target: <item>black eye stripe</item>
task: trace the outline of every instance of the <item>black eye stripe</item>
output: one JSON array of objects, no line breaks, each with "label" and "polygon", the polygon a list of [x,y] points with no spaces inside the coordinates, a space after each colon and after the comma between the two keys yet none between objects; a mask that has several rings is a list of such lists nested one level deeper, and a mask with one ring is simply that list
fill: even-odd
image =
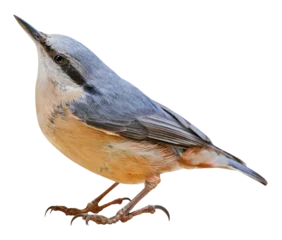
[{"label": "black eye stripe", "polygon": [[65,65],[59,65],[64,72],[77,84],[81,86],[83,86],[85,84],[85,80],[79,72],[69,63]]},{"label": "black eye stripe", "polygon": [[46,44],[46,42],[43,43],[41,43],[44,48],[45,49],[47,54],[51,57],[56,64],[61,67],[61,68],[74,82],[80,86],[83,86],[86,82],[82,75],[79,72],[68,60],[66,63],[67,64],[61,64],[55,60],[57,59],[62,60],[60,59],[65,57],[60,54],[57,54],[55,50],[49,45]]},{"label": "black eye stripe", "polygon": [[[100,94],[100,92],[93,86],[91,86],[87,85],[86,81],[80,73],[67,59],[67,57],[62,54],[59,54],[53,49],[48,45],[46,43],[42,43],[42,45],[44,48],[46,52],[53,60],[57,65],[61,67],[61,68],[72,80],[74,82],[78,85],[83,87],[86,92],[90,92],[92,94]],[[59,56],[66,59],[66,64],[60,64],[54,59],[58,57]]]}]

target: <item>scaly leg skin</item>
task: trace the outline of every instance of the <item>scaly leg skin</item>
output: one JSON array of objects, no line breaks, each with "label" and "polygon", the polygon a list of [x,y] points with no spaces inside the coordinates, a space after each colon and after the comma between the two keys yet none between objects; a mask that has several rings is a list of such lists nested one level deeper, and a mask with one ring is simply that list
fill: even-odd
[{"label": "scaly leg skin", "polygon": [[170,216],[168,212],[164,207],[157,205],[150,205],[148,206],[132,212],[130,212],[137,203],[159,184],[160,180],[159,176],[156,175],[146,179],[145,188],[129,203],[123,208],[119,211],[117,213],[114,217],[108,218],[104,216],[100,215],[91,215],[84,213],[79,214],[73,217],[72,221],[71,219],[71,224],[76,218],[81,217],[84,221],[85,219],[87,226],[89,221],[93,221],[97,223],[98,224],[113,224],[119,221],[124,222],[126,222],[134,217],[143,213],[151,213],[151,214],[155,213],[155,209],[159,209],[165,212],[168,217],[170,220]]},{"label": "scaly leg skin", "polygon": [[94,213],[98,213],[108,206],[115,204],[120,204],[125,200],[127,200],[132,201],[128,198],[120,198],[116,199],[113,201],[108,203],[101,206],[98,205],[101,200],[112,190],[120,183],[115,182],[109,189],[108,189],[98,197],[91,202],[87,204],[87,207],[83,209],[69,208],[68,208],[64,206],[52,206],[47,209],[45,213],[45,217],[48,211],[51,210],[50,213],[53,211],[59,211],[63,212],[67,215],[74,215],[91,212]]}]

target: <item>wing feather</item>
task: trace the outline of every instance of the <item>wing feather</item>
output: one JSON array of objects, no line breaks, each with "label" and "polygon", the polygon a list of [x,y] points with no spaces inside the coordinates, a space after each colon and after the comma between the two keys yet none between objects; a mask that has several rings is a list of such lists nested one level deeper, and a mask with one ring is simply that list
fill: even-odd
[{"label": "wing feather", "polygon": [[101,105],[101,99],[96,100],[94,95],[87,95],[79,101],[75,102],[70,105],[70,109],[73,114],[90,126],[115,133],[127,138],[138,140],[144,140],[159,141],[170,144],[183,147],[196,146],[202,146],[211,144],[209,138],[194,126],[182,117],[166,107],[147,98],[143,98],[141,102],[138,105],[138,97],[134,102],[126,101],[121,105],[120,102],[112,101],[104,101],[103,105]]}]

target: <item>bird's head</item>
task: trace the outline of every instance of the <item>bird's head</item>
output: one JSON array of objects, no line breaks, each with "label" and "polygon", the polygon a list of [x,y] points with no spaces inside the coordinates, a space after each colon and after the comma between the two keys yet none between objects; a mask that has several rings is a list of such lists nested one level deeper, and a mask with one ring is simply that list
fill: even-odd
[{"label": "bird's head", "polygon": [[86,88],[90,90],[93,88],[97,87],[95,83],[102,75],[109,72],[109,68],[89,49],[77,41],[69,37],[56,34],[46,34],[37,30],[19,17],[15,16],[16,19],[21,26],[35,43],[38,51],[39,63],[39,74],[47,76],[46,80],[54,80],[66,86],[77,86]]}]

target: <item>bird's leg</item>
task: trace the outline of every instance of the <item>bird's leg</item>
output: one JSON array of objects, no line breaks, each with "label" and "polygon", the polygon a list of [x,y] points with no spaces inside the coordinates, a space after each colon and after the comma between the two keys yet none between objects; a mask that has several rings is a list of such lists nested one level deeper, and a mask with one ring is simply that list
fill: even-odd
[{"label": "bird's leg", "polygon": [[109,188],[98,197],[89,203],[87,204],[86,208],[82,209],[70,208],[68,208],[64,206],[52,206],[47,209],[45,213],[46,214],[49,210],[53,211],[59,211],[63,212],[67,215],[75,215],[83,213],[89,213],[87,212],[97,213],[101,211],[105,208],[111,205],[116,204],[120,204],[124,201],[122,200],[127,200],[132,201],[128,198],[119,198],[112,201],[101,206],[98,205],[101,200],[112,190],[120,183],[115,182],[110,188]]},{"label": "bird's leg", "polygon": [[125,222],[131,219],[135,216],[139,215],[143,213],[151,213],[151,214],[155,213],[155,209],[159,209],[163,211],[167,214],[168,218],[170,218],[168,211],[163,207],[158,205],[150,205],[135,211],[131,212],[130,212],[137,203],[159,184],[160,180],[160,176],[155,176],[148,178],[145,182],[145,188],[130,202],[124,207],[120,210],[117,213],[114,217],[108,218],[104,216],[100,215],[89,215],[84,213],[74,216],[71,222],[71,224],[75,218],[82,217],[86,222],[87,225],[89,221],[93,221],[99,224],[112,224],[118,222],[118,221]]}]

